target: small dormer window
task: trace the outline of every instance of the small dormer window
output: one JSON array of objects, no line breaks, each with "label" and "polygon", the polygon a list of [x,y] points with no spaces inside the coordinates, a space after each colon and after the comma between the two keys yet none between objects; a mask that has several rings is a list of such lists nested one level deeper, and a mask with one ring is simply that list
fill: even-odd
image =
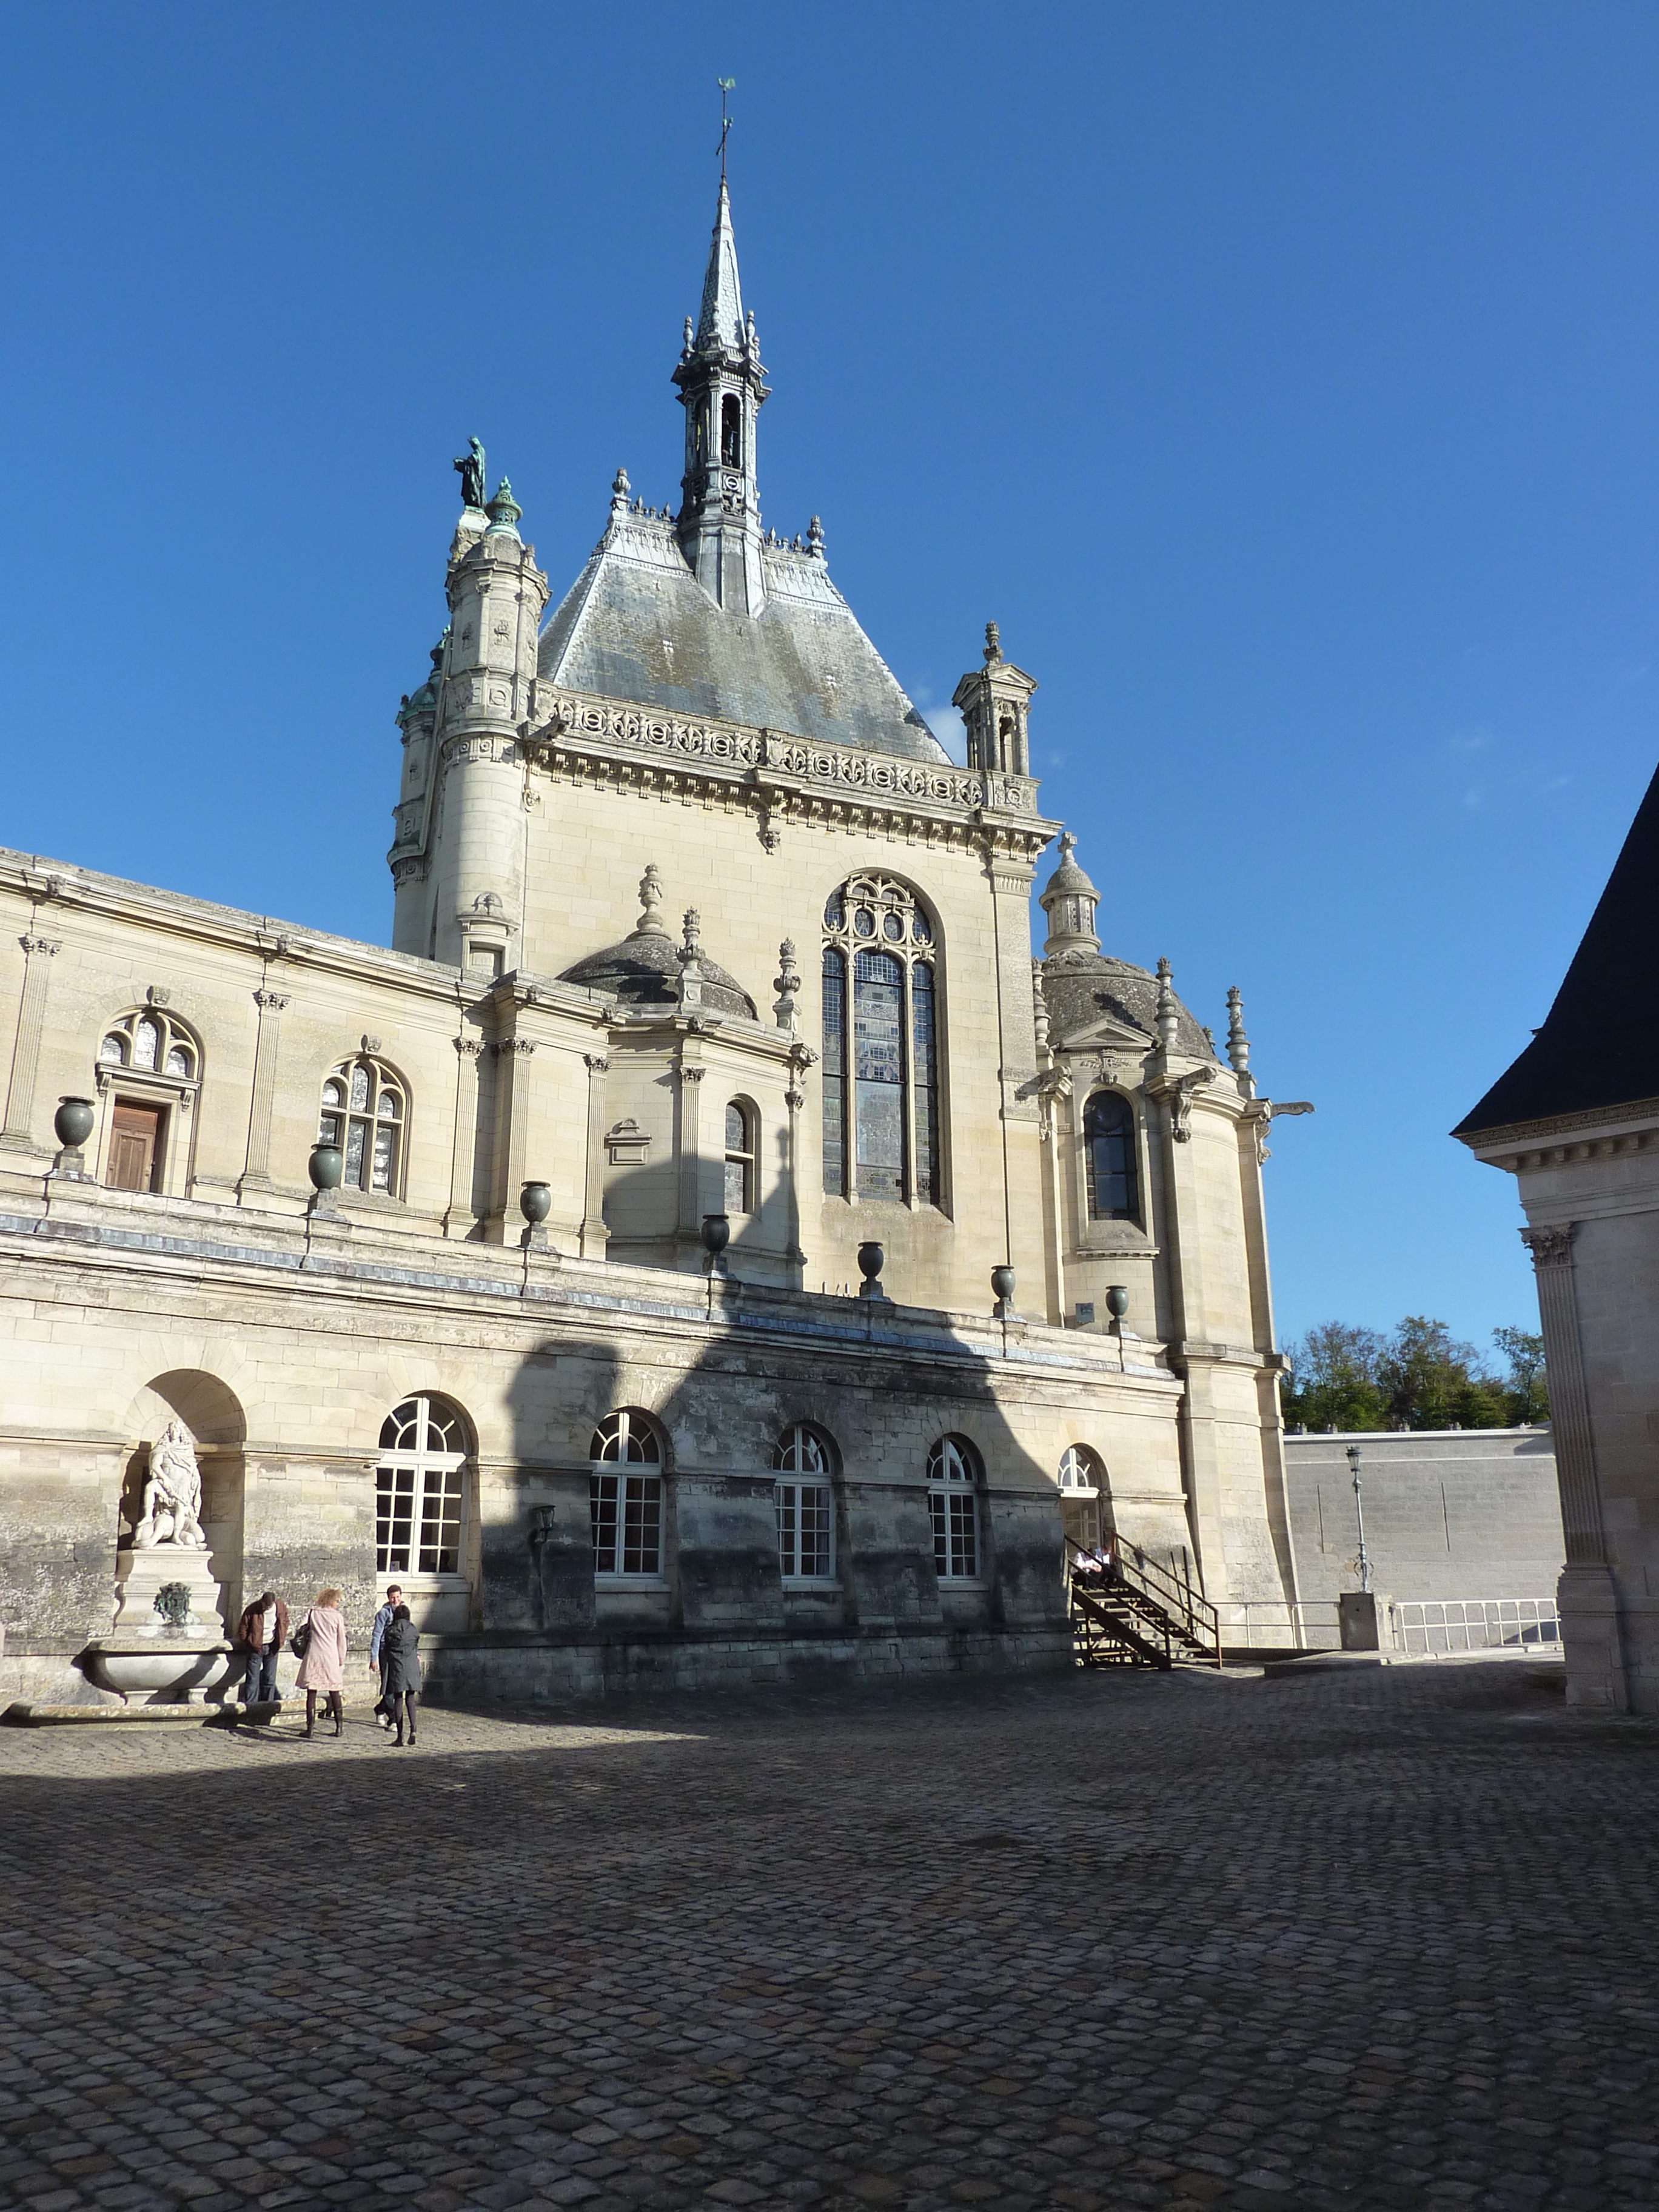
[{"label": "small dormer window", "polygon": [[722,398],[720,415],[720,457],[723,466],[736,469],[743,468],[743,441],[742,402],[737,395],[729,393]]}]

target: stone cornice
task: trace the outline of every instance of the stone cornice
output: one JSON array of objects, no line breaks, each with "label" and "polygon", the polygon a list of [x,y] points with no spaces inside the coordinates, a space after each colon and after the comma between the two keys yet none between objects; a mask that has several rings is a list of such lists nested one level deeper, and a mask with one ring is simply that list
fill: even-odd
[{"label": "stone cornice", "polygon": [[[354,985],[404,991],[453,1006],[459,994],[470,1006],[483,994],[464,987],[459,969],[375,945],[325,935],[167,890],[67,867],[52,875],[49,914],[59,939],[70,915],[78,913],[189,942],[241,953],[256,963],[277,963],[276,975],[287,979],[303,968],[326,973]],[[40,896],[40,876],[22,855],[0,850],[0,895],[9,891],[31,904]]]},{"label": "stone cornice", "polygon": [[1530,1121],[1458,1133],[1459,1140],[1480,1156],[1501,1152],[1521,1152],[1551,1147],[1562,1136],[1593,1130],[1607,1134],[1659,1125],[1659,1098],[1647,1098]]},{"label": "stone cornice", "polygon": [[538,703],[549,718],[520,737],[520,746],[549,774],[742,803],[754,810],[763,845],[775,848],[779,822],[793,818],[823,826],[899,830],[930,842],[957,843],[1030,861],[1059,828],[1036,812],[1036,783],[1031,779],[923,762],[721,721],[676,717],[621,702],[543,688]]}]

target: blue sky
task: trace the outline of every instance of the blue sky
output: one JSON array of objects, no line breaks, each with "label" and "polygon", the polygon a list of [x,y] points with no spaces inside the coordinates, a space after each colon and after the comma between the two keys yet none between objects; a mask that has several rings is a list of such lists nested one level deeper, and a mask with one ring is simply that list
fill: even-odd
[{"label": "blue sky", "polygon": [[1226,987],[1241,985],[1263,1090],[1319,1109],[1279,1130],[1267,1174],[1280,1330],[1430,1311],[1472,1337],[1535,1315],[1512,1185],[1445,1137],[1541,1019],[1655,764],[1659,15],[1647,5],[1163,0],[1133,6],[577,9],[501,3],[473,15],[422,5],[10,11],[2,133],[10,642],[0,840],[364,938],[387,934],[396,706],[439,631],[455,453],[475,429],[513,483],[558,597],[599,532],[617,463],[654,504],[677,496],[680,415],[668,380],[707,251],[720,73],[738,78],[732,169],[739,252],[774,386],[758,451],[767,521],[791,533],[823,514],[833,574],[917,702],[940,712],[994,616],[1010,655],[1039,678],[1032,738],[1045,808],[1078,832],[1109,948],[1150,966],[1164,952],[1199,1018],[1224,1028]]}]

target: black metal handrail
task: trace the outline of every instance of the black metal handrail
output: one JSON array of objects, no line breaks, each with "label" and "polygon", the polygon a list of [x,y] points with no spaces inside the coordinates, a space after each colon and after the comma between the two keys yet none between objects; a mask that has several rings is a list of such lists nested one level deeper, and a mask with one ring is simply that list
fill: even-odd
[{"label": "black metal handrail", "polygon": [[1072,1576],[1099,1577],[1108,1587],[1114,1582],[1121,1583],[1127,1593],[1139,1595],[1176,1626],[1188,1643],[1219,1669],[1223,1665],[1218,1609],[1187,1583],[1133,1548],[1127,1550],[1121,1541],[1115,1541],[1104,1564],[1068,1540],[1068,1566]]}]

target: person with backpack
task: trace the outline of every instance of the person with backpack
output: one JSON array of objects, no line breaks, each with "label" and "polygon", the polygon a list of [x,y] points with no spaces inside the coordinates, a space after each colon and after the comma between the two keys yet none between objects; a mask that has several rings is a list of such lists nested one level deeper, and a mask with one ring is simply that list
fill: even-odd
[{"label": "person with backpack", "polygon": [[381,1653],[384,1664],[385,1702],[396,1726],[395,1745],[400,1748],[404,1744],[404,1719],[406,1712],[410,1747],[416,1741],[416,1699],[422,1684],[417,1655],[419,1635],[407,1605],[399,1602],[382,1638]]},{"label": "person with backpack", "polygon": [[307,1715],[305,1736],[313,1736],[318,1695],[326,1695],[328,1711],[335,1720],[334,1735],[337,1738],[343,1735],[343,1677],[348,1644],[338,1589],[324,1588],[295,1632],[291,1645],[301,1661],[296,1683],[306,1693]]},{"label": "person with backpack", "polygon": [[386,1666],[381,1647],[384,1636],[403,1600],[403,1591],[399,1584],[394,1583],[387,1585],[385,1603],[377,1610],[371,1626],[368,1656],[369,1669],[380,1684],[380,1692],[374,1710],[377,1724],[389,1730],[393,1723],[386,1702],[385,1678]]},{"label": "person with backpack", "polygon": [[247,1652],[242,1702],[246,1705],[281,1702],[277,1680],[277,1660],[289,1633],[289,1608],[269,1589],[246,1608],[237,1624],[236,1641]]}]

